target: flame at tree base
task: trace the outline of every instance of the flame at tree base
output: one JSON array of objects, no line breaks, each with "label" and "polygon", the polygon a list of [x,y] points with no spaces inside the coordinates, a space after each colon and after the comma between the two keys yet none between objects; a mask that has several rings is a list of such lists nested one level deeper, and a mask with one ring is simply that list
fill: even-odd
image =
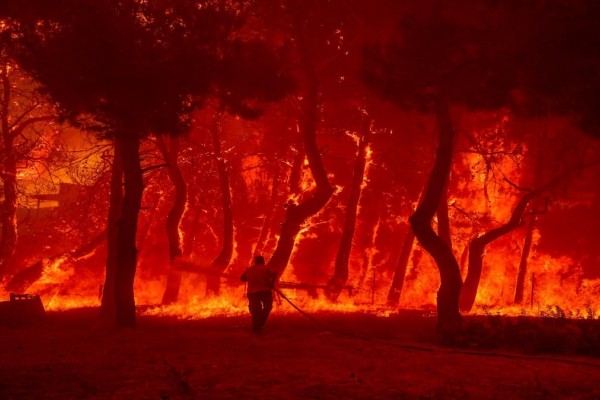
[{"label": "flame at tree base", "polygon": [[[542,317],[593,319],[600,318],[598,298],[600,293],[600,279],[586,279],[575,261],[567,257],[555,258],[537,255],[530,260],[523,304],[513,304],[515,285],[510,278],[516,275],[516,262],[501,254],[490,253],[486,257],[486,265],[495,266],[484,270],[474,309],[470,314],[477,315],[525,316]],[[389,272],[378,272],[376,267],[360,275],[361,266],[353,266],[348,290],[344,290],[334,302],[316,285],[304,285],[313,289],[311,294],[305,289],[282,288],[283,293],[295,304],[306,312],[365,313],[381,316],[392,315],[400,309],[421,310],[430,313],[434,312],[436,293],[439,283],[432,260],[424,258],[415,272],[409,270],[398,309],[387,307],[387,293],[392,276]],[[205,297],[206,275],[195,273],[184,273],[178,302],[168,305],[159,305],[166,282],[166,277],[147,277],[142,271],[137,277],[135,286],[136,304],[143,307],[142,315],[165,316],[187,319],[200,319],[215,316],[239,316],[248,314],[245,286],[230,278],[223,279],[221,296]],[[100,306],[101,290],[101,277],[80,266],[75,270],[75,263],[66,256],[43,262],[43,270],[38,279],[27,288],[26,293],[40,295],[47,311],[57,311],[79,308]],[[297,311],[284,300],[275,295],[274,312],[292,313]],[[290,268],[284,277],[291,282],[296,278]],[[7,300],[10,293],[0,291],[0,296]]]}]

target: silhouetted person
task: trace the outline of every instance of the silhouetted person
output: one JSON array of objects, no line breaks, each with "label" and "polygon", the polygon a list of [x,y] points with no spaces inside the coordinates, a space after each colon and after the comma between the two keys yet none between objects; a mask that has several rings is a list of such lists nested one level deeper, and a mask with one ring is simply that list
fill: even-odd
[{"label": "silhouetted person", "polygon": [[265,260],[263,256],[255,256],[254,265],[247,268],[241,276],[240,280],[247,283],[247,295],[249,302],[249,308],[252,318],[252,332],[255,334],[260,334],[265,323],[272,309],[273,299],[272,290],[274,286],[276,275],[274,271],[269,270],[265,264]]}]

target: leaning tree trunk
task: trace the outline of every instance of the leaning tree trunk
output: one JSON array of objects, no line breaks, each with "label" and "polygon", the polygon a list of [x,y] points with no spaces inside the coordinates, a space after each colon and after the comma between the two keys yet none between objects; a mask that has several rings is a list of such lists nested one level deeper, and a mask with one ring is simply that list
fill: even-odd
[{"label": "leaning tree trunk", "polygon": [[213,150],[216,162],[220,189],[223,214],[223,239],[221,251],[212,263],[212,266],[216,273],[208,275],[206,293],[211,294],[218,295],[220,291],[220,276],[230,264],[233,253],[234,239],[234,222],[232,208],[232,199],[229,178],[229,169],[225,160],[222,155],[220,137],[220,123],[218,122],[211,131]]},{"label": "leaning tree trunk", "polygon": [[178,164],[179,148],[179,138],[174,136],[170,136],[170,146],[168,146],[163,137],[159,136],[157,139],[158,146],[163,156],[167,163],[167,169],[169,177],[175,191],[175,197],[171,208],[167,216],[165,228],[169,245],[169,253],[170,265],[167,280],[166,288],[162,298],[162,304],[169,304],[177,301],[181,283],[182,275],[181,271],[175,269],[173,265],[176,259],[182,255],[182,240],[179,228],[184,213],[186,208],[187,196],[187,185]]},{"label": "leaning tree trunk", "polygon": [[115,302],[115,285],[117,266],[117,238],[123,198],[123,166],[122,143],[118,140],[114,140],[114,150],[113,161],[111,169],[110,196],[107,223],[107,255],[105,275],[105,281],[103,287],[101,305],[100,311],[101,315],[107,318],[111,318],[115,316],[116,309]]},{"label": "leaning tree trunk", "polygon": [[536,190],[524,195],[519,201],[513,210],[510,220],[505,224],[489,231],[482,235],[475,238],[470,242],[468,252],[468,269],[460,296],[460,310],[467,312],[471,311],[475,301],[481,277],[483,263],[483,259],[486,246],[501,237],[511,232],[520,226],[525,211],[529,203],[533,197],[538,195],[540,192]]},{"label": "leaning tree trunk", "polygon": [[354,166],[352,182],[346,210],[344,225],[342,235],[335,262],[334,272],[328,283],[328,295],[333,299],[337,299],[348,278],[348,265],[356,224],[358,206],[365,177],[367,154],[367,148],[370,140],[371,122],[372,120],[365,115],[361,129],[358,146],[358,150]]},{"label": "leaning tree trunk", "polygon": [[438,331],[447,339],[452,339],[457,333],[460,327],[461,319],[458,304],[459,296],[462,283],[459,266],[449,246],[441,237],[436,234],[431,225],[433,217],[439,207],[450,171],[452,159],[454,132],[448,108],[446,104],[438,102],[436,106],[436,115],[438,126],[439,143],[433,169],[423,199],[409,220],[414,232],[422,247],[434,258],[440,274],[441,282],[437,297]]},{"label": "leaning tree trunk", "polygon": [[[537,220],[536,216],[533,212],[527,229],[519,266],[515,291],[514,303],[519,304],[523,301],[524,284],[527,271],[528,258],[532,244],[533,234]],[[564,172],[544,185],[530,192],[526,196],[533,198],[564,181],[570,177],[573,173],[597,164],[596,160],[595,162],[580,164]],[[540,176],[542,168],[540,163],[538,163],[538,169],[536,172],[536,178]]]},{"label": "leaning tree trunk", "polygon": [[387,301],[388,306],[397,307],[399,303],[406,274],[408,264],[414,243],[415,237],[414,233],[410,227],[404,240],[401,250],[398,262],[388,294]]},{"label": "leaning tree trunk", "polygon": [[533,234],[536,224],[536,216],[532,215],[528,225],[522,250],[521,257],[518,269],[517,279],[515,291],[514,302],[516,304],[521,304],[523,300],[524,296],[524,289],[525,279],[527,271],[528,260],[533,240]]},{"label": "leaning tree trunk", "polygon": [[138,218],[143,192],[143,182],[139,151],[140,141],[137,137],[130,136],[116,138],[122,145],[122,157],[124,181],[124,194],[121,211],[121,217],[117,234],[117,268],[115,276],[115,290],[116,322],[118,327],[127,328],[134,328],[136,324],[136,318],[134,292],[134,282],[136,270],[137,258],[136,238]]},{"label": "leaning tree trunk", "polygon": [[[39,260],[22,269],[12,277],[6,284],[5,289],[10,292],[24,293],[36,282],[43,276],[45,265],[51,265],[55,262],[60,259],[73,263],[93,253],[99,245],[101,245],[106,239],[106,230],[97,235],[88,242],[73,250],[64,251]],[[63,285],[68,286],[69,281],[79,279],[79,275],[75,274],[68,279],[70,280],[62,283]]]}]

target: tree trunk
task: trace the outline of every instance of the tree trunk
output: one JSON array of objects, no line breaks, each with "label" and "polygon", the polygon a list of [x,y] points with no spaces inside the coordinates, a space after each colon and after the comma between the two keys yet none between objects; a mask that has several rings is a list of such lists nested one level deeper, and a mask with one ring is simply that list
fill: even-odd
[{"label": "tree trunk", "polygon": [[115,284],[117,265],[117,235],[119,227],[122,203],[123,199],[123,175],[122,144],[120,140],[115,140],[113,160],[111,171],[110,196],[107,223],[107,254],[105,279],[103,287],[100,314],[106,318],[113,318],[116,312],[115,299]]},{"label": "tree trunk", "polygon": [[289,191],[291,195],[298,195],[300,192],[300,185],[302,178],[303,171],[303,166],[306,155],[303,143],[303,140],[299,140],[296,153],[293,160],[289,180]]},{"label": "tree trunk", "polygon": [[2,204],[1,216],[2,228],[2,237],[0,241],[0,280],[2,279],[8,262],[14,253],[17,241],[17,222],[16,213],[17,207],[16,184],[16,164],[13,146],[13,136],[10,130],[9,117],[11,98],[11,88],[8,73],[8,67],[7,63],[3,63],[1,73],[2,84],[3,90],[1,122],[3,151],[3,170],[1,174],[3,185],[4,200]]},{"label": "tree trunk", "polygon": [[138,218],[143,192],[143,183],[139,149],[140,141],[137,137],[126,136],[116,139],[122,143],[122,155],[124,182],[124,194],[121,211],[121,217],[117,234],[117,265],[115,285],[116,322],[118,327],[125,328],[134,328],[136,324],[136,318],[134,292],[134,282],[136,270],[137,258],[136,238]]},{"label": "tree trunk", "polygon": [[448,208],[448,184],[446,181],[442,194],[437,212],[438,231],[438,235],[443,239],[450,249],[452,249],[452,244],[450,228],[450,224]]},{"label": "tree trunk", "polygon": [[288,204],[282,225],[279,239],[275,250],[267,266],[281,276],[288,263],[298,234],[303,224],[312,216],[316,215],[325,205],[333,194],[333,190],[329,183],[326,171],[317,144],[318,102],[317,80],[305,45],[299,43],[300,54],[306,79],[306,92],[302,100],[299,127],[302,138],[304,151],[313,177],[316,183],[316,189],[310,198],[297,205],[292,203]]},{"label": "tree trunk", "polygon": [[470,237],[471,238],[467,243],[464,248],[461,254],[459,264],[461,273],[461,277],[462,276],[465,270],[468,258],[469,250],[469,246],[472,240],[473,240],[478,236],[473,234],[475,232],[475,228],[473,228]]},{"label": "tree trunk", "polygon": [[433,169],[423,199],[409,220],[414,232],[422,247],[434,258],[440,273],[441,283],[437,296],[438,330],[446,339],[453,339],[460,328],[461,320],[458,304],[460,290],[462,283],[459,266],[449,246],[441,237],[436,234],[431,225],[433,217],[439,207],[450,171],[452,159],[454,132],[448,108],[446,104],[438,102],[436,106],[436,115],[438,126],[439,143]]},{"label": "tree trunk", "polygon": [[528,225],[523,246],[521,257],[518,269],[517,279],[515,291],[514,302],[516,304],[521,304],[523,300],[524,296],[524,287],[525,279],[527,272],[528,259],[530,252],[532,244],[533,234],[535,228],[536,222],[536,216],[532,215]]},{"label": "tree trunk", "polygon": [[213,269],[218,273],[207,276],[207,294],[211,294],[218,295],[220,291],[220,275],[228,266],[231,260],[233,254],[234,238],[234,222],[232,208],[232,199],[229,178],[229,169],[225,160],[222,155],[220,137],[220,121],[218,121],[215,127],[211,131],[213,150],[216,162],[219,181],[221,192],[221,196],[223,215],[223,239],[221,251],[212,264]]},{"label": "tree trunk", "polygon": [[365,177],[367,149],[370,138],[371,122],[372,120],[365,115],[361,129],[357,155],[355,161],[352,182],[346,210],[344,225],[342,235],[335,262],[334,272],[328,283],[328,295],[333,299],[337,299],[348,278],[348,265],[356,224],[357,212],[363,184]]},{"label": "tree trunk", "polygon": [[390,289],[388,293],[387,302],[388,306],[397,307],[399,304],[407,269],[408,264],[414,243],[415,237],[414,233],[410,227],[409,228],[403,244],[401,250],[397,266],[395,271]]},{"label": "tree trunk", "polygon": [[511,232],[522,224],[522,218],[527,207],[532,198],[540,193],[536,190],[524,195],[519,201],[513,210],[510,220],[505,224],[489,231],[473,239],[469,245],[468,256],[468,269],[460,296],[460,307],[461,311],[469,312],[473,307],[476,297],[481,277],[483,263],[483,259],[486,246],[501,237]]},{"label": "tree trunk", "polygon": [[160,136],[157,139],[158,146],[163,156],[167,163],[167,167],[169,178],[175,190],[175,196],[173,204],[168,214],[165,226],[169,247],[169,258],[171,263],[168,274],[166,288],[162,300],[162,304],[169,304],[177,301],[181,283],[181,271],[173,269],[173,264],[176,259],[182,255],[182,241],[181,234],[179,229],[182,218],[186,208],[187,198],[187,186],[181,170],[178,165],[179,147],[179,138],[174,136],[170,136],[170,146],[167,146],[164,138]]},{"label": "tree trunk", "polygon": [[273,174],[270,199],[268,207],[266,211],[263,223],[253,254],[253,258],[263,254],[267,239],[270,232],[275,208],[277,204],[278,194],[279,196],[280,170],[279,164],[276,164]]}]

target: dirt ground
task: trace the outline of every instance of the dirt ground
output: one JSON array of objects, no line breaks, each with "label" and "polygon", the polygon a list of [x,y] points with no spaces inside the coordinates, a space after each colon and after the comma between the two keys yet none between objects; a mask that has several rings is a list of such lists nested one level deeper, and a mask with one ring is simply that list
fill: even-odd
[{"label": "dirt ground", "polygon": [[319,325],[297,314],[273,314],[263,335],[258,337],[249,334],[249,320],[244,317],[217,317],[194,321],[179,321],[162,317],[140,317],[138,330],[118,331],[100,325],[95,318],[95,310],[76,310],[49,314],[43,325],[19,329],[0,328],[0,399],[418,399],[600,399],[600,359],[582,356],[536,355],[511,352],[454,349],[435,345],[434,319],[410,314],[388,317],[357,314],[320,314],[315,316],[326,325]]}]

